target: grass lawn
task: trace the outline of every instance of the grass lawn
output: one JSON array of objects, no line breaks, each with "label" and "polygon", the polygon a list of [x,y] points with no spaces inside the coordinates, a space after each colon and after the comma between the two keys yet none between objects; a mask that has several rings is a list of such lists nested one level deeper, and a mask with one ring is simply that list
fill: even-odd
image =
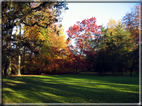
[{"label": "grass lawn", "polygon": [[137,76],[106,76],[86,75],[52,75],[50,76],[22,76],[18,77],[14,76],[10,77],[3,77],[3,83],[2,92],[3,100],[2,98],[3,103],[138,103],[139,101],[139,77]]}]

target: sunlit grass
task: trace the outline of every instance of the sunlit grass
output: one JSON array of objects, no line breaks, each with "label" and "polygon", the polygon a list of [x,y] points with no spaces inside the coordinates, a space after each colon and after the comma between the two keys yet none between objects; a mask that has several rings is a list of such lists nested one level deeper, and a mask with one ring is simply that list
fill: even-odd
[{"label": "sunlit grass", "polygon": [[139,101],[139,78],[135,76],[105,76],[85,75],[54,75],[50,76],[35,76],[7,77],[3,77],[3,93],[2,91],[3,97],[3,103],[138,103]]}]

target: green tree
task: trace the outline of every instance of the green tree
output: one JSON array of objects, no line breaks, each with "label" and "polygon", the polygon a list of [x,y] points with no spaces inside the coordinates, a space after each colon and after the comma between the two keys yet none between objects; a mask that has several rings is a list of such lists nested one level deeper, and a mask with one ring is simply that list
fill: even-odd
[{"label": "green tree", "polygon": [[135,71],[138,73],[139,69],[139,48],[137,46],[137,48],[130,52],[128,56],[130,67],[129,66],[130,72],[130,76],[132,76],[132,72]]},{"label": "green tree", "polygon": [[105,65],[107,62],[107,66],[110,67],[113,74],[115,73],[117,76],[117,72],[121,72],[122,75],[123,73],[123,67],[125,64],[125,63],[127,60],[126,56],[128,56],[128,53],[129,51],[132,47],[131,40],[133,39],[129,38],[130,34],[129,32],[125,30],[124,26],[120,23],[119,24],[115,26],[114,30],[113,31],[115,32],[110,32],[109,34],[108,29],[102,29],[104,33],[104,40],[105,41],[101,42],[100,47],[100,51],[104,50],[103,57],[101,52],[99,55],[101,59],[102,56],[103,58],[103,59],[99,61],[103,61]]}]

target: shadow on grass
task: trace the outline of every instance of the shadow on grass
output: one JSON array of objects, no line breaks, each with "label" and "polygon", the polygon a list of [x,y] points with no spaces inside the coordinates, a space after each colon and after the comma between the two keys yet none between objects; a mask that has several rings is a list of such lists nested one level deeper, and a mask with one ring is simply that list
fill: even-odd
[{"label": "shadow on grass", "polygon": [[95,79],[93,75],[53,75],[55,76],[50,76],[20,77],[4,77],[3,80],[3,103],[11,103],[9,102],[16,103],[138,103],[139,101],[139,97],[137,81],[139,81],[135,79],[135,80],[131,82],[130,80],[133,80],[133,77],[124,77],[124,79],[117,77],[95,77]]}]

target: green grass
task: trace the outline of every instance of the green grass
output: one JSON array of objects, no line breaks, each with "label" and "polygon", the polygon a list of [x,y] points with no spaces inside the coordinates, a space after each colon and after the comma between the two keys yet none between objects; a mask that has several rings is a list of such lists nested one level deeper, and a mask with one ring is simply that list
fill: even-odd
[{"label": "green grass", "polygon": [[106,76],[86,75],[54,75],[50,76],[30,76],[10,77],[3,77],[3,89],[2,93],[3,97],[3,103],[138,103],[139,101],[139,80],[138,76]]}]

